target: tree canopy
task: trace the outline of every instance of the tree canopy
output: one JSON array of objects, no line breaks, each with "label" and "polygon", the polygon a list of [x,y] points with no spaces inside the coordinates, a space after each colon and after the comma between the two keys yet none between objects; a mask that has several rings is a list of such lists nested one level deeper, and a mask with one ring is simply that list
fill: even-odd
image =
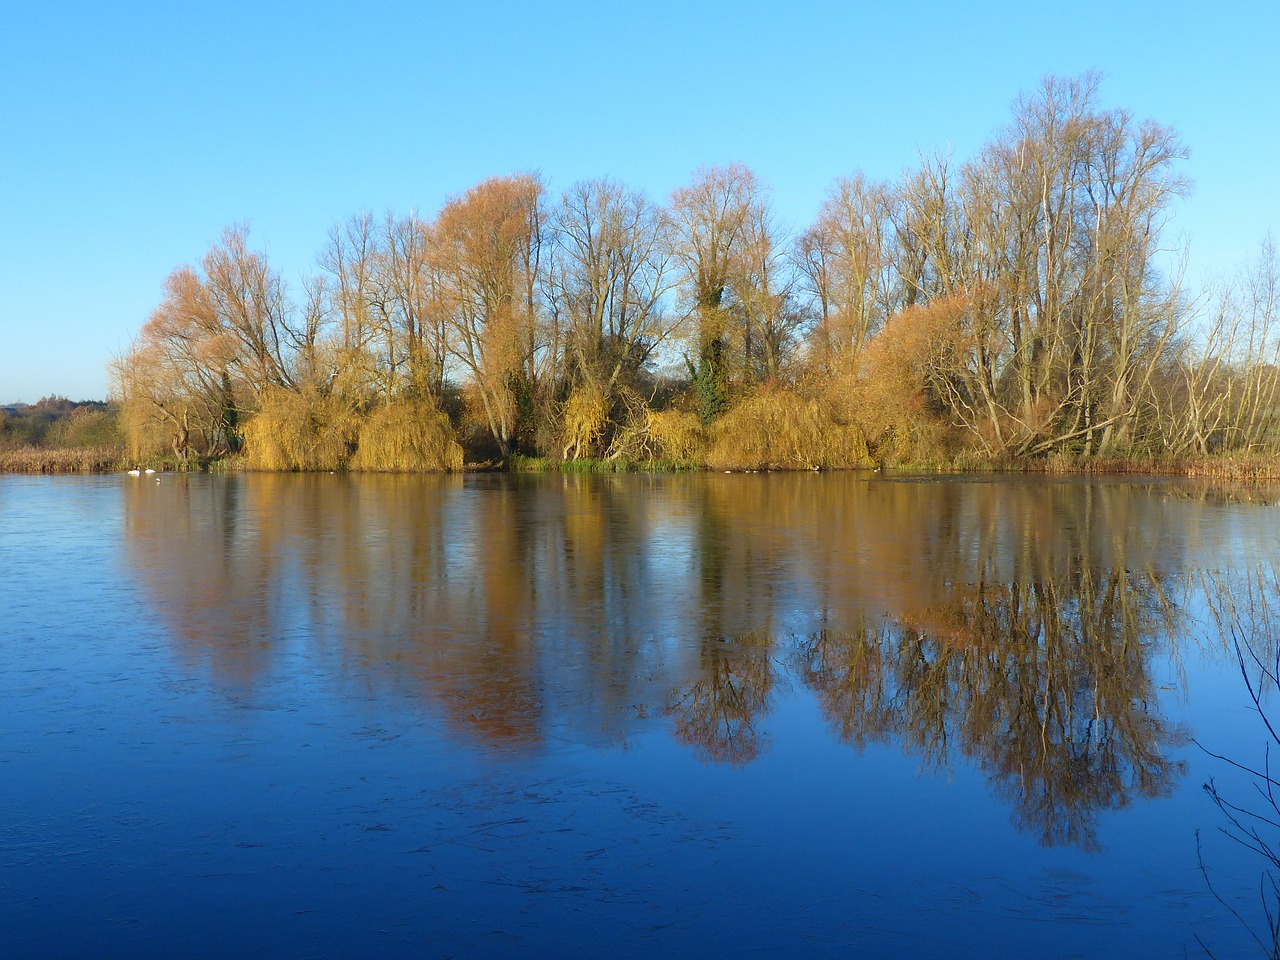
[{"label": "tree canopy", "polygon": [[[1043,457],[1097,458],[1275,448],[1280,361],[1273,315],[1278,266],[1270,246],[1237,284],[1196,299],[1183,290],[1164,227],[1187,183],[1180,167],[1187,151],[1171,128],[1101,104],[1098,76],[1046,79],[1015,102],[1010,120],[969,160],[927,156],[895,182],[876,182],[855,171],[835,179],[813,222],[792,234],[779,222],[766,185],[742,164],[702,167],[664,202],[610,178],[582,181],[554,195],[535,174],[493,177],[448,200],[433,217],[358,214],[332,228],[314,273],[293,294],[239,225],[228,229],[195,267],[180,267],[166,280],[162,302],[111,371],[135,451],[168,447],[179,456],[244,452],[250,465],[296,468],[378,464],[361,429],[377,414],[380,449],[435,450],[412,464],[440,469],[460,462],[448,444],[460,443],[469,458],[658,458],[753,467]],[[291,454],[278,441],[296,433]]]}]

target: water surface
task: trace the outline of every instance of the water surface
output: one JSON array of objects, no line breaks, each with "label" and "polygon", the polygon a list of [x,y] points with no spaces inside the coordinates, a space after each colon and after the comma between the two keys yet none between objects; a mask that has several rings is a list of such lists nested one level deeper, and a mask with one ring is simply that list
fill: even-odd
[{"label": "water surface", "polygon": [[1229,630],[1269,653],[1280,511],[1267,491],[1166,481],[870,478],[852,475],[599,477],[170,476],[0,480],[0,928],[13,956],[441,956],[716,955],[1060,957],[1197,955],[1197,936],[1223,957],[1257,948],[1207,886],[1196,844],[1219,894],[1260,927],[1259,878],[1267,863],[1221,834],[1224,819],[1201,788],[1211,776],[1229,797],[1252,800],[1250,777],[1195,745],[1253,766],[1263,762],[1266,732],[1248,697]]}]

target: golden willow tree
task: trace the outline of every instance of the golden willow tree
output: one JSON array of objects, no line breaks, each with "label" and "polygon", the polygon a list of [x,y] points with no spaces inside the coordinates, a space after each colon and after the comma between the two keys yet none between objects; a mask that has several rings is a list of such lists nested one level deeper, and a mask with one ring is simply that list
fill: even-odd
[{"label": "golden willow tree", "polygon": [[[461,468],[463,454],[441,405],[445,385],[446,329],[434,297],[437,285],[428,258],[428,226],[414,214],[399,219],[388,213],[380,222],[364,212],[333,228],[319,260],[325,276],[315,284],[322,297],[325,334],[320,362],[307,365],[314,373],[300,403],[323,412],[313,423],[325,460],[336,459],[336,465],[373,470],[441,470]],[[273,437],[263,436],[262,447],[271,448]],[[286,456],[302,468],[304,457]]]},{"label": "golden willow tree", "polygon": [[563,412],[563,457],[577,458],[605,453],[615,427],[632,419],[644,404],[638,389],[641,372],[677,328],[667,301],[674,284],[671,224],[663,210],[640,193],[607,179],[577,183],[564,193],[553,222],[551,256],[546,281],[552,332],[552,376],[569,391]]},{"label": "golden willow tree", "polygon": [[281,280],[262,256],[246,249],[246,229],[234,226],[205,254],[199,271],[181,266],[165,281],[165,296],[126,354],[112,363],[113,392],[122,403],[130,444],[138,453],[164,436],[175,455],[184,456],[193,442],[202,450],[236,450],[240,444],[239,418],[265,390],[295,387],[290,359],[304,344],[306,329],[298,327]]},{"label": "golden willow tree", "polygon": [[538,285],[543,236],[543,186],[534,176],[523,175],[490,179],[444,205],[428,236],[430,264],[434,272],[435,306],[446,325],[450,357],[464,371],[469,402],[482,417],[503,458],[516,451],[522,429],[532,430],[532,400],[539,385],[538,366],[542,329]]}]

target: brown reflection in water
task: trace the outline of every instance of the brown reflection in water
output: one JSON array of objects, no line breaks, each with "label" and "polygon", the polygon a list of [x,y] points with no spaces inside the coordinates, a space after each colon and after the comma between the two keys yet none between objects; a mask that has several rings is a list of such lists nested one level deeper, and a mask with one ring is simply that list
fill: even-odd
[{"label": "brown reflection in water", "polygon": [[770,696],[777,680],[770,638],[746,634],[729,643],[707,638],[700,645],[700,677],[678,693],[667,709],[674,719],[676,739],[693,747],[696,753],[705,760],[743,764],[755,759],[764,744],[763,719],[770,706]]},{"label": "brown reflection in water", "polygon": [[281,574],[277,526],[254,524],[243,501],[244,488],[235,484],[190,484],[187,477],[165,477],[163,481],[128,483],[124,490],[125,535],[132,571],[167,623],[171,640],[185,661],[207,660],[214,674],[228,681],[248,685],[270,665],[276,630],[276,585]]},{"label": "brown reflection in water", "polygon": [[[1161,717],[1149,667],[1154,655],[1167,651],[1180,614],[1163,586],[1192,536],[1168,537],[1170,517],[1149,491],[1118,484],[868,484],[844,500],[836,486],[788,482],[712,489],[707,510],[716,534],[702,561],[715,573],[712,610],[734,612],[755,607],[755,621],[776,619],[771,571],[790,563],[805,569],[826,622],[857,621],[854,627],[809,632],[789,664],[816,696],[837,737],[857,746],[896,739],[931,764],[949,765],[958,753],[978,763],[1013,809],[1015,822],[1047,843],[1096,847],[1096,819],[1102,811],[1168,793],[1185,768],[1165,755],[1186,738]],[[773,677],[772,662],[755,634],[719,648],[703,646],[702,673],[673,699],[677,735],[712,760],[748,761],[759,750]],[[762,547],[770,569],[724,559]]]},{"label": "brown reflection in water", "polygon": [[1159,716],[1157,693],[1147,671],[1156,639],[1170,633],[1177,615],[1154,577],[1120,569],[1104,572],[1084,570],[1057,580],[993,585],[980,583],[955,611],[953,624],[942,636],[899,625],[846,633],[823,632],[810,637],[797,653],[797,672],[814,691],[837,736],[856,744],[897,739],[934,765],[949,766],[957,754],[977,762],[990,778],[996,793],[1011,804],[1017,825],[1037,834],[1045,845],[1068,844],[1096,848],[1096,815],[1134,800],[1168,794],[1185,767],[1166,758],[1165,749],[1185,742],[1185,734]]},{"label": "brown reflection in water", "polygon": [[822,630],[811,635],[793,658],[793,666],[800,679],[815,692],[821,709],[838,739],[860,748],[869,744],[886,742],[902,725],[898,718],[902,705],[896,701],[897,687],[892,660],[892,634],[890,630],[864,626],[853,632]]},{"label": "brown reflection in water", "polygon": [[[1235,565],[1219,569],[1197,571],[1194,578],[1199,585],[1205,598],[1212,630],[1208,639],[1215,641],[1239,660],[1242,642],[1246,648],[1248,664],[1245,678],[1262,664],[1280,661],[1280,566],[1273,559],[1247,565]],[[1259,693],[1268,694],[1265,674]]]},{"label": "brown reflection in water", "polygon": [[676,736],[707,761],[749,762],[766,746],[768,713],[792,674],[814,692],[836,736],[856,746],[898,739],[931,764],[973,757],[1015,810],[1015,820],[1048,843],[1092,844],[1096,812],[1167,791],[1179,772],[1162,755],[1181,735],[1160,719],[1150,676],[1151,658],[1167,647],[1178,612],[1164,585],[1185,575],[1191,553],[1217,549],[1191,512],[1147,484],[1031,482],[879,482],[848,476],[597,478],[266,476],[170,479],[125,490],[129,560],[184,659],[207,662],[215,676],[248,688],[275,667],[281,641],[305,645],[338,680],[370,696],[391,692],[413,697],[467,738],[507,750],[538,749],[554,727],[591,742],[624,742],[640,724],[664,716]]},{"label": "brown reflection in water", "polygon": [[[422,610],[413,621],[415,642],[408,649],[420,656],[418,680],[428,682],[453,724],[468,729],[482,740],[511,747],[534,745],[542,739],[543,701],[538,692],[538,650],[525,612],[534,604],[534,585],[528,575],[529,525],[519,522],[520,504],[515,490],[497,490],[488,498],[483,510],[468,511],[469,539],[479,549],[470,562],[451,565],[446,557],[442,568],[460,582],[462,601],[450,600],[450,610]],[[463,624],[476,643],[457,643]],[[432,625],[446,625],[445,635],[432,637]],[[383,640],[377,633],[366,640],[375,646]]]}]

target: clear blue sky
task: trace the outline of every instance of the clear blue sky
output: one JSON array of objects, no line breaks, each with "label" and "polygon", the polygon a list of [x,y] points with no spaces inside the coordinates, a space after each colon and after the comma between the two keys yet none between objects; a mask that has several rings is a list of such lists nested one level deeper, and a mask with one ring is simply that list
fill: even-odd
[{"label": "clear blue sky", "polygon": [[106,396],[105,362],[126,347],[159,300],[163,278],[177,265],[196,262],[227,225],[243,221],[296,291],[332,224],[360,210],[433,213],[444,199],[491,175],[536,169],[557,189],[584,177],[609,175],[663,198],[702,164],[742,161],[769,185],[783,219],[800,228],[812,218],[831,180],[859,169],[876,178],[894,178],[924,151],[948,147],[963,161],[1009,118],[1012,100],[1046,74],[1104,73],[1103,102],[1175,126],[1192,153],[1182,170],[1196,183],[1192,197],[1179,205],[1170,236],[1188,239],[1194,278],[1232,269],[1280,224],[1280,74],[1274,46],[1280,33],[1280,5],[1270,0],[1216,2],[918,3],[486,3],[7,3],[0,15],[0,403],[58,393],[77,399]]}]

